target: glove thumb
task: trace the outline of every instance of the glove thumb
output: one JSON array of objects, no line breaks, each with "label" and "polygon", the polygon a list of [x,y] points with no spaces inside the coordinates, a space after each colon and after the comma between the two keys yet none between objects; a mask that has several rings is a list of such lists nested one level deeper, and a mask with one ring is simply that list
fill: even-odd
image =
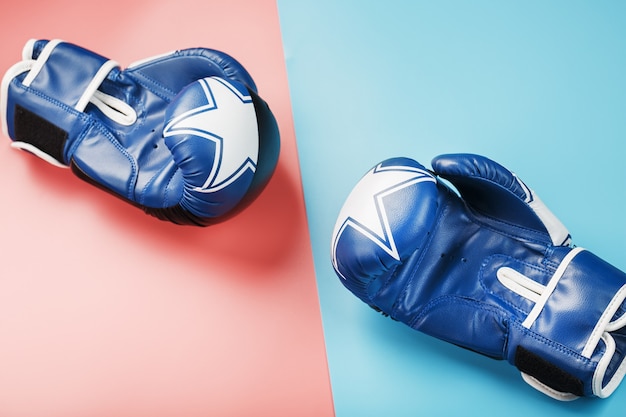
[{"label": "glove thumb", "polygon": [[454,185],[468,206],[477,212],[501,222],[518,225],[547,236],[551,244],[558,246],[569,245],[571,238],[567,229],[545,205],[531,189],[511,171],[499,164],[483,156],[470,154],[448,154],[435,157],[431,163],[434,172]]}]

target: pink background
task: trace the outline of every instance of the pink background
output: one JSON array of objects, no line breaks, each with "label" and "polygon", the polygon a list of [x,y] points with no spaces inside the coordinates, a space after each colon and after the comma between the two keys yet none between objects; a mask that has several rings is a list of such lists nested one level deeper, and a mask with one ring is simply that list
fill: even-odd
[{"label": "pink background", "polygon": [[228,222],[206,228],[182,227],[159,221],[131,206],[30,155],[10,149],[8,137],[0,140],[0,229],[2,249],[0,268],[0,416],[20,417],[57,416],[330,416],[333,410],[317,294],[276,5],[274,0],[202,1],[154,1],[62,2],[22,1],[3,5],[0,17],[0,72],[19,60],[22,46],[30,38],[59,38],[85,46],[126,66],[137,60],[181,48],[203,46],[225,51],[239,59],[254,76],[259,92],[275,112],[282,134],[282,150],[276,174],[261,197],[245,211]]}]

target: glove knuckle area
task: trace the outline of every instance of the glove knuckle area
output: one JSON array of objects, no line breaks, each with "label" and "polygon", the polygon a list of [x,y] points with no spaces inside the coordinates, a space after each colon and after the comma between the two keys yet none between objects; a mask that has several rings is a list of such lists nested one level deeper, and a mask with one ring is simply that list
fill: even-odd
[{"label": "glove knuckle area", "polygon": [[280,148],[280,136],[277,123],[267,104],[241,83],[216,77],[208,77],[194,82],[181,91],[167,108],[163,133],[167,147],[170,151],[175,165],[180,174],[177,178],[182,181],[182,193],[179,203],[182,208],[195,216],[213,219],[238,212],[253,200],[267,184],[276,167]]},{"label": "glove knuckle area", "polygon": [[[382,284],[381,278],[389,274],[394,267],[401,264],[427,243],[438,216],[438,191],[435,178],[416,162],[407,158],[393,158],[381,162],[365,174],[355,186],[346,200],[338,216],[332,236],[331,254],[335,269],[349,289],[363,300],[368,300]],[[373,292],[367,293],[371,285]]]}]

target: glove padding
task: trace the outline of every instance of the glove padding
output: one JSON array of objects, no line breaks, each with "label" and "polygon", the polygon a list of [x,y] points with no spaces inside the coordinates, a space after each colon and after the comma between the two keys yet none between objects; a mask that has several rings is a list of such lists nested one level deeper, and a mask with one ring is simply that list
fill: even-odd
[{"label": "glove padding", "polygon": [[527,186],[512,172],[493,161],[478,155],[459,154],[439,156],[432,161],[432,172],[409,158],[394,158],[381,162],[363,176],[349,196],[340,212],[332,237],[331,254],[333,267],[345,286],[368,305],[417,330],[497,359],[505,359],[520,370],[525,381],[543,393],[560,400],[570,400],[583,396],[607,397],[617,388],[626,371],[626,304],[626,274],[582,248],[572,247],[569,232]]},{"label": "glove padding", "polygon": [[277,123],[267,104],[258,96],[255,83],[244,67],[232,57],[222,52],[204,48],[185,49],[136,63],[123,70],[113,61],[78,46],[60,41],[32,40],[24,47],[22,60],[9,69],[2,80],[1,112],[3,132],[13,140],[12,146],[32,153],[57,166],[70,167],[77,176],[120,197],[159,218],[179,224],[208,225],[225,219],[240,211],[258,196],[269,180],[277,163],[280,145]]}]

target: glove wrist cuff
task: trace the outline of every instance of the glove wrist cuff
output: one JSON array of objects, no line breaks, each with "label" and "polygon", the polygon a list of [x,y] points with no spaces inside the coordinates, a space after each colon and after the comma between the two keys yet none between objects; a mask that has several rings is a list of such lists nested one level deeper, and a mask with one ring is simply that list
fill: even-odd
[{"label": "glove wrist cuff", "polygon": [[[534,306],[524,321],[513,326],[509,343],[513,348],[509,354],[515,356],[509,360],[524,374],[525,381],[542,392],[559,399],[570,399],[566,392],[575,396],[592,395],[604,398],[609,396],[621,382],[626,372],[625,354],[616,345],[623,336],[626,319],[626,277],[624,273],[582,248],[575,248],[565,256]],[[598,277],[602,277],[602,286],[598,285]],[[556,321],[560,326],[553,326]]]},{"label": "glove wrist cuff", "polygon": [[[65,43],[59,40],[29,42],[24,49],[22,61],[14,65],[5,75],[2,82],[0,109],[3,115],[3,132],[14,140],[12,147],[28,151],[56,166],[66,167],[68,162],[66,141],[81,129],[84,123],[80,123],[80,115],[94,98],[97,90],[109,73],[118,66],[116,62],[72,44]],[[50,120],[58,121],[53,124]]]}]

